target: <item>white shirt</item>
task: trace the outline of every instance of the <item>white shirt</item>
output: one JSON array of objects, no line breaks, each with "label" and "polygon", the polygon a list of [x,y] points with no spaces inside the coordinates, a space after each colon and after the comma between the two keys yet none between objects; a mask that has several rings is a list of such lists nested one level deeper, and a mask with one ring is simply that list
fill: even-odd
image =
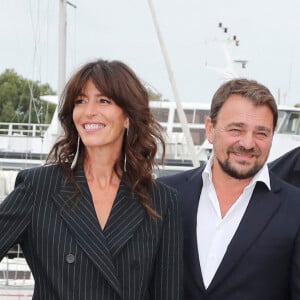
[{"label": "white shirt", "polygon": [[249,184],[244,189],[243,193],[231,207],[223,218],[222,218],[219,204],[214,186],[213,186],[211,170],[212,164],[212,157],[208,162],[202,174],[203,182],[203,186],[200,198],[197,214],[197,240],[200,265],[205,288],[207,288],[211,282],[224,256],[228,246],[239,225],[240,222],[245,212],[256,184],[259,181],[264,183],[270,190],[270,182],[269,173],[266,163],[263,167],[253,178]]}]

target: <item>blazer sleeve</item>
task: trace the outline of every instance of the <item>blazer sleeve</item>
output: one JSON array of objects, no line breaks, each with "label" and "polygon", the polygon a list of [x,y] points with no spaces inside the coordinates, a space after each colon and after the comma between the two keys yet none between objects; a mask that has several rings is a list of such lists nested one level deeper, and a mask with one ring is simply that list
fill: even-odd
[{"label": "blazer sleeve", "polygon": [[153,293],[151,299],[156,300],[177,300],[181,299],[182,291],[182,274],[183,270],[182,253],[182,229],[181,218],[178,205],[176,192],[168,188],[165,192],[167,193],[166,197],[169,198],[169,206],[165,216],[163,216],[163,227],[160,246],[156,258],[153,279],[153,283],[154,285],[152,289]]},{"label": "blazer sleeve", "polygon": [[300,227],[298,230],[297,238],[295,242],[294,255],[293,253],[292,264],[291,283],[291,300],[296,300],[300,299]]},{"label": "blazer sleeve", "polygon": [[25,180],[26,171],[21,171],[17,176],[14,190],[1,202],[0,207],[0,260],[5,256],[10,248],[15,244],[20,243],[22,239],[22,235],[25,231],[31,221],[32,201],[31,202],[33,192],[29,180]]}]

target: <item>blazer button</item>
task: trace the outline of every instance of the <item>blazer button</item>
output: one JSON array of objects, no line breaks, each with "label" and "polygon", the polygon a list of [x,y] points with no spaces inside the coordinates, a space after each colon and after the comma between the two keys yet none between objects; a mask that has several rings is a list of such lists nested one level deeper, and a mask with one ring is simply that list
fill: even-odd
[{"label": "blazer button", "polygon": [[137,260],[133,260],[131,264],[131,268],[134,269],[138,269],[139,265],[139,261]]},{"label": "blazer button", "polygon": [[67,256],[66,254],[66,259],[67,263],[72,264],[70,263],[74,263],[75,259],[75,256],[72,254],[68,254]]}]

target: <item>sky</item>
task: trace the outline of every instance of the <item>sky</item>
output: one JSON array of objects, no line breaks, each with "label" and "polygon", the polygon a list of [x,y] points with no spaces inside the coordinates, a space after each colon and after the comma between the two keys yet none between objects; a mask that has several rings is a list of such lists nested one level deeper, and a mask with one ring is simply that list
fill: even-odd
[{"label": "sky", "polygon": [[[250,1],[232,0],[152,0],[155,11],[181,101],[186,102],[210,102],[215,91],[225,79],[224,75],[213,68],[223,69],[227,67],[225,53],[223,49],[224,44],[233,60],[247,60],[246,68],[242,68],[240,64],[233,64],[239,76],[257,80],[267,86],[280,104],[293,105],[300,102],[300,0],[254,0]],[[163,99],[174,100],[174,95],[147,0],[70,0],[77,8],[67,5],[67,24],[66,79],[85,62],[99,58],[111,60],[120,60],[132,67],[139,77],[161,95]],[[0,73],[7,69],[14,69],[20,76],[43,83],[48,83],[56,91],[58,86],[58,42],[59,0],[1,0],[0,19]],[[227,33],[217,26],[220,22],[229,29]],[[234,34],[239,42],[239,47],[235,46],[232,40]]]}]

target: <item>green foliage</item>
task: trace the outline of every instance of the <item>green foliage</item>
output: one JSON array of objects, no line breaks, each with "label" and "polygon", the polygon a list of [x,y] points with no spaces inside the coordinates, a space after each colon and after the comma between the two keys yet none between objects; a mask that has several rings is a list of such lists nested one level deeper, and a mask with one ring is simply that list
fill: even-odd
[{"label": "green foliage", "polygon": [[[49,84],[42,84],[38,81],[34,81],[24,78],[16,73],[13,69],[6,69],[0,76],[0,122],[31,123],[50,123],[55,110],[55,105],[40,100],[40,96],[45,95],[55,95]],[[162,95],[151,88],[146,87],[151,101],[162,101]]]},{"label": "green foliage", "polygon": [[0,76],[0,122],[40,123],[48,123],[50,122],[55,109],[55,105],[46,103],[40,100],[40,96],[48,94],[49,95],[55,94],[54,92],[48,84],[41,84],[40,82],[27,79],[20,76],[12,69],[6,69]]},{"label": "green foliage", "polygon": [[2,122],[13,122],[15,117],[15,111],[13,105],[11,101],[8,101],[3,104],[3,109],[1,115]]},{"label": "green foliage", "polygon": [[153,101],[159,101],[163,100],[161,99],[162,95],[161,94],[156,92],[152,89],[148,87],[146,87],[149,97],[150,100]]}]

